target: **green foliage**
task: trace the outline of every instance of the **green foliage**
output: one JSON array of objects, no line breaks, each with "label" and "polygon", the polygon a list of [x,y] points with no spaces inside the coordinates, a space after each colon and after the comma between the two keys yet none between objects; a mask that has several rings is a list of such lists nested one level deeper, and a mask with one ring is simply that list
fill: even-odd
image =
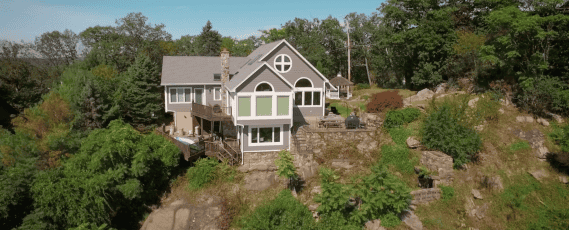
[{"label": "green foliage", "polygon": [[215,178],[223,179],[223,180],[231,182],[232,181],[235,179],[237,173],[234,167],[232,167],[227,163],[229,162],[223,162],[219,164],[218,163],[215,175]]},{"label": "green foliage", "polygon": [[345,118],[351,114],[352,110],[346,106],[338,102],[335,102],[330,104],[329,108],[332,107],[336,107],[337,110],[340,115]]},{"label": "green foliage", "polygon": [[23,217],[30,213],[33,209],[32,202],[33,202],[32,195],[30,191],[31,184],[37,172],[36,163],[37,157],[29,157],[25,158],[21,157],[13,161],[11,167],[6,167],[0,164],[0,221],[2,228],[11,229],[20,225]]},{"label": "green foliage", "polygon": [[420,110],[416,108],[404,108],[406,109],[398,110],[392,110],[387,112],[386,117],[384,124],[385,128],[393,128],[398,127],[411,122],[418,118],[421,114]]},{"label": "green foliage", "polygon": [[[64,162],[62,167],[38,173],[31,189],[35,203],[36,211],[30,215],[41,215],[40,222],[52,223],[61,228],[67,228],[80,225],[84,223],[105,224],[110,224],[113,216],[117,209],[130,210],[133,204],[153,200],[159,189],[168,184],[170,173],[178,164],[179,154],[179,149],[161,136],[155,134],[141,135],[130,126],[119,120],[110,122],[108,129],[98,129],[90,133],[88,137],[84,140],[78,153]],[[27,225],[39,224],[29,219],[23,221]]]},{"label": "green foliage", "polygon": [[442,194],[442,198],[444,201],[448,201],[452,199],[454,197],[455,193],[455,192],[454,188],[449,186],[439,185],[439,188],[441,188]]},{"label": "green foliage", "polygon": [[415,162],[416,160],[409,159],[409,150],[406,146],[400,145],[382,145],[381,148],[381,156],[380,163],[382,164],[395,166],[395,168],[401,172],[406,173],[412,173],[414,169]]},{"label": "green foliage", "polygon": [[[41,100],[41,96],[49,91],[50,86],[54,76],[48,74],[47,70],[32,64],[23,60],[18,60],[0,59],[0,100],[4,101],[17,111],[11,112],[12,113],[22,112],[25,108],[29,108]],[[10,112],[6,106],[6,112]]]},{"label": "green foliage", "polygon": [[108,228],[107,224],[103,224],[99,226],[93,223],[85,223],[75,228],[70,228],[67,230],[117,230],[114,228]]},{"label": "green foliage", "polygon": [[[336,220],[336,223],[342,223],[347,225],[362,226],[369,220],[380,218],[392,219],[386,223],[393,226],[399,224],[392,217],[401,212],[408,207],[411,198],[410,189],[400,180],[388,173],[387,169],[381,163],[372,168],[372,174],[361,178],[358,182],[349,185],[345,185],[336,183],[328,176],[323,177],[322,186],[322,193],[315,198],[315,201],[321,203],[317,211],[325,216],[343,219],[346,220]],[[321,171],[321,175],[326,174],[330,174],[327,170]]]},{"label": "green foliage", "polygon": [[569,153],[569,125],[561,126],[561,127],[554,123],[554,127],[552,132],[547,135],[551,137],[551,138],[561,146],[562,151],[567,152]]},{"label": "green foliage", "polygon": [[149,57],[145,55],[139,55],[132,66],[130,66],[125,76],[125,80],[122,85],[121,89],[118,92],[120,96],[115,96],[115,105],[119,105],[122,116],[136,124],[149,124],[157,119],[162,114],[164,105],[164,99],[162,95],[162,90],[160,86],[160,75],[157,65],[151,61]]},{"label": "green foliage", "polygon": [[216,168],[219,164],[217,159],[211,158],[202,158],[195,162],[195,166],[188,169],[187,174],[188,181],[189,183],[188,187],[191,189],[197,189],[201,188],[206,184],[210,182],[215,179],[215,174]]},{"label": "green foliage", "polygon": [[289,151],[283,150],[278,153],[279,158],[275,160],[275,164],[277,167],[277,175],[281,176],[282,177],[296,179],[298,176],[296,172],[296,169],[293,163],[294,159],[294,158],[290,153]]},{"label": "green foliage", "polygon": [[284,190],[279,193],[276,199],[256,209],[254,213],[246,217],[242,221],[242,229],[314,229],[315,224],[311,213],[306,206],[301,203],[292,196],[290,191]]},{"label": "green foliage", "polygon": [[370,89],[370,85],[367,83],[359,83],[355,86],[355,90],[366,89]]},{"label": "green foliage", "polygon": [[518,141],[513,143],[509,146],[509,150],[513,152],[520,150],[522,150],[531,149],[530,145],[525,141]]},{"label": "green foliage", "polygon": [[467,128],[460,124],[458,119],[461,115],[454,111],[448,103],[445,103],[437,108],[429,114],[424,123],[424,126],[421,131],[423,139],[422,142],[427,148],[436,149],[441,151],[453,157],[454,161],[454,166],[458,167],[471,161],[472,156],[480,150],[482,143],[479,135],[474,130]]},{"label": "green foliage", "polygon": [[206,24],[202,29],[202,31],[198,37],[197,41],[197,48],[199,52],[200,56],[216,56],[220,55],[220,48],[222,44],[222,37],[217,30],[212,30],[212,26],[210,21],[208,20]]}]

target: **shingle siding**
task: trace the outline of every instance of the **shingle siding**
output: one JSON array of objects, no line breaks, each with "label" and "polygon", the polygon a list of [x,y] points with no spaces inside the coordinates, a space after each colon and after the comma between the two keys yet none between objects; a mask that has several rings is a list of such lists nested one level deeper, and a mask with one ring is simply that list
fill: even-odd
[{"label": "shingle siding", "polygon": [[284,125],[283,126],[283,143],[282,145],[262,146],[249,146],[249,126],[244,126],[243,133],[243,151],[277,151],[285,149],[289,149],[290,141],[289,134],[290,136],[290,125],[286,124]]},{"label": "shingle siding", "polygon": [[306,77],[310,79],[313,83],[313,87],[318,88],[322,88],[324,80],[309,66],[284,43],[279,46],[264,59],[270,66],[274,68],[274,61],[276,57],[280,54],[286,54],[290,57],[292,62],[292,66],[289,72],[285,73],[279,73],[286,79],[294,86],[296,80],[302,77]]},{"label": "shingle siding", "polygon": [[236,90],[238,92],[255,92],[255,86],[259,83],[263,81],[269,82],[274,88],[273,90],[276,92],[291,92],[291,87],[286,83],[278,76],[274,73],[267,67],[263,66],[254,74],[242,83]]}]

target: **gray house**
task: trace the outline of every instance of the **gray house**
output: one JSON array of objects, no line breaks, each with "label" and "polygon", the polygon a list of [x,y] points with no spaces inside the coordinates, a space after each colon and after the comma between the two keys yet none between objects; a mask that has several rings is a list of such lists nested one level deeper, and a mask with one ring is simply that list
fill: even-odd
[{"label": "gray house", "polygon": [[221,57],[200,57],[164,56],[161,85],[165,86],[165,111],[173,113],[176,128],[191,132],[196,131],[196,127],[203,132],[218,133],[227,138],[234,138],[241,153],[254,152],[275,151],[290,149],[291,129],[294,124],[302,123],[307,117],[324,116],[326,88],[336,90],[322,74],[285,40],[281,40],[260,46],[247,57],[229,57],[228,52],[222,50]]}]

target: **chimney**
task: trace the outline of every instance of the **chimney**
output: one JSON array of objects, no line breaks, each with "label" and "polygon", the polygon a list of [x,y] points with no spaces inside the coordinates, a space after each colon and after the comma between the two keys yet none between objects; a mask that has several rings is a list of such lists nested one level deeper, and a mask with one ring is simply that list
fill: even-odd
[{"label": "chimney", "polygon": [[222,110],[227,114],[229,114],[229,111],[227,110],[228,104],[227,106],[227,101],[226,92],[227,94],[226,88],[226,84],[229,80],[229,52],[226,47],[221,52],[221,91],[220,89],[222,103],[221,104]]}]

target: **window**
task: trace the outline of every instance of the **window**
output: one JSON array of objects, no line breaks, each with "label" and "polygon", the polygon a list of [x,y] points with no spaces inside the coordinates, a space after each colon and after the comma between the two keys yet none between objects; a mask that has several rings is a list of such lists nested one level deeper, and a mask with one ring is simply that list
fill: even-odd
[{"label": "window", "polygon": [[306,87],[311,88],[313,87],[311,81],[307,79],[303,78],[305,79],[301,79],[296,82],[295,87]]},{"label": "window", "polygon": [[215,88],[214,89],[214,100],[219,101],[221,100],[221,91],[220,89],[222,88],[217,87]]},{"label": "window", "polygon": [[302,96],[303,92],[295,92],[295,105],[299,105],[302,106]]},{"label": "window", "polygon": [[253,144],[259,145],[266,144],[281,144],[281,135],[282,135],[281,131],[281,127],[257,127],[249,129],[251,130],[251,136],[250,143]]},{"label": "window", "polygon": [[311,91],[299,91],[295,92],[295,105],[298,106],[320,106],[321,104],[321,92],[319,91],[315,91],[309,90]]},{"label": "window", "polygon": [[289,56],[285,54],[281,54],[276,57],[274,65],[276,70],[281,73],[285,73],[289,71],[291,69],[292,63],[292,62]]},{"label": "window", "polygon": [[256,88],[255,91],[273,91],[272,88],[269,84],[265,83],[263,83],[259,84]]},{"label": "window", "polygon": [[314,91],[313,94],[313,105],[320,105],[320,96],[321,92]]},{"label": "window", "polygon": [[202,100],[203,98],[203,89],[201,88],[196,88],[198,89],[194,89],[194,102],[198,104],[203,104]]},{"label": "window", "polygon": [[221,74],[214,74],[214,81],[221,81]]},{"label": "window", "polygon": [[238,115],[241,116],[251,116],[251,98],[249,97],[239,97],[238,100]]},{"label": "window", "polygon": [[192,94],[192,89],[190,88],[180,87],[178,88],[170,88],[170,92],[169,90],[170,96],[170,103],[189,103],[191,102]]},{"label": "window", "polygon": [[256,99],[256,115],[259,116],[271,116],[272,114],[272,96],[257,96]]},{"label": "window", "polygon": [[312,93],[314,92],[310,91],[305,91],[304,94],[304,105],[312,105]]},{"label": "window", "polygon": [[289,97],[287,96],[278,96],[277,99],[277,114],[278,116],[283,115],[289,115]]}]

